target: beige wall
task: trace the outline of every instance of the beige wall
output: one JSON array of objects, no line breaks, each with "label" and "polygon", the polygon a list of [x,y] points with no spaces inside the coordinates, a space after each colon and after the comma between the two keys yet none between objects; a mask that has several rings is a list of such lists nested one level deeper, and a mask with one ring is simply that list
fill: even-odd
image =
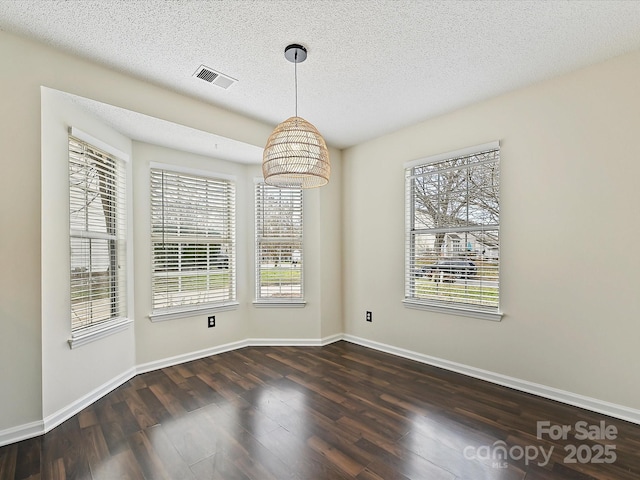
[{"label": "beige wall", "polygon": [[[67,340],[71,337],[70,313],[71,305],[69,274],[70,257],[69,240],[69,166],[68,127],[73,126],[130,156],[132,149],[131,141],[83,111],[60,92],[46,88],[41,88],[42,139],[42,154],[41,271],[42,305],[42,413],[44,418],[54,415],[93,390],[134,368],[135,359],[133,327],[83,347],[70,350]],[[133,313],[134,299],[129,297],[129,310]],[[129,215],[129,227],[133,223]]]},{"label": "beige wall", "polygon": [[[635,140],[640,127],[640,100],[635,83],[640,76],[640,53],[631,54],[410,127],[342,152],[332,151],[333,173],[331,185],[305,193],[305,236],[307,308],[301,309],[258,309],[253,307],[253,230],[251,185],[260,168],[234,165],[134,142],[133,147],[134,214],[139,221],[135,229],[135,329],[70,351],[61,311],[67,307],[48,283],[62,276],[54,244],[43,244],[43,235],[60,229],[49,215],[47,199],[61,193],[41,166],[48,158],[48,132],[41,131],[41,124],[61,125],[65,120],[52,118],[42,86],[64,91],[256,145],[263,145],[272,127],[21,39],[0,31],[0,58],[5,66],[0,75],[0,160],[2,164],[0,215],[4,235],[0,236],[0,260],[5,273],[0,280],[0,433],[36,423],[130,365],[156,361],[245,338],[320,339],[340,332],[634,408],[640,408],[640,386],[635,368],[640,358],[636,343],[640,335],[639,256],[634,253],[634,240],[640,238],[640,188],[640,144]],[[502,309],[506,315],[501,323],[405,309],[403,303],[404,192],[403,165],[406,161],[497,139],[502,142]],[[240,253],[238,282],[242,306],[236,311],[219,313],[217,328],[205,330],[203,316],[152,324],[149,320],[148,245],[144,235],[148,217],[148,160],[170,154],[180,162],[245,175],[238,189],[248,210],[239,211]],[[125,352],[114,365],[99,366],[99,359],[123,348]],[[374,312],[373,324],[363,321],[366,309]],[[98,366],[98,378],[91,379],[91,367]],[[101,134],[116,136],[95,124]]]},{"label": "beige wall", "polygon": [[[251,338],[264,339],[322,339],[342,333],[342,311],[341,272],[342,260],[341,237],[341,151],[329,148],[332,167],[330,184],[321,188],[304,190],[304,258],[305,270],[304,285],[306,305],[304,309],[296,308],[253,308],[250,318],[249,334]],[[250,271],[254,272],[255,264],[252,250],[247,256],[250,260]],[[252,169],[252,177],[261,177],[261,168],[257,166]],[[255,237],[255,227],[252,222],[249,229],[251,238]],[[254,206],[252,202],[249,211],[254,211]]]},{"label": "beige wall", "polygon": [[[331,182],[333,189],[329,191],[314,189],[304,191],[305,308],[254,307],[255,287],[254,283],[255,261],[254,249],[255,229],[254,216],[255,206],[254,179],[262,176],[261,165],[242,165],[134,141],[133,151],[134,165],[135,266],[136,342],[137,365],[144,364],[246,339],[303,340],[315,340],[341,332],[341,297],[334,298],[329,313],[321,295],[327,283],[340,286],[340,244],[334,240],[340,235],[340,223],[338,219],[327,225],[321,225],[321,195],[325,194],[328,204],[324,208],[339,211],[340,198],[339,177],[339,152],[332,151],[335,169]],[[206,314],[191,317],[152,323],[147,318],[151,310],[151,281],[149,167],[151,162],[160,163],[234,177],[236,182],[237,293],[239,306],[233,310],[216,313],[216,328],[206,329]]]},{"label": "beige wall", "polygon": [[[248,186],[246,180],[247,166],[138,142],[134,142],[133,154],[134,162],[133,188],[134,198],[135,236],[134,263],[136,311],[136,360],[139,365],[206,349],[212,346],[240,341],[246,337],[249,295],[244,286],[248,279],[244,253],[250,240],[247,230],[247,204]],[[216,328],[206,329],[206,314],[152,323],[148,317],[152,310],[151,261],[152,257],[150,237],[150,162],[186,168],[211,174],[234,178],[236,185],[236,232],[238,257],[237,278],[238,308],[230,311],[216,312]]]},{"label": "beige wall", "polygon": [[23,44],[0,31],[0,56],[3,66],[0,75],[0,91],[2,95],[2,107],[0,111],[0,160],[2,167],[0,178],[0,217],[2,224],[0,239],[0,263],[3,273],[0,277],[0,374],[0,429],[36,421],[42,419],[41,358],[40,245],[40,82],[27,72],[31,69],[40,69],[38,63],[29,60]]},{"label": "beige wall", "polygon": [[[635,53],[466,108],[351,148],[344,152],[344,240],[345,332],[366,339],[633,408],[640,409],[640,383],[638,379],[640,324],[640,257],[634,252],[640,233],[640,141],[640,98],[637,80],[640,76],[640,52]],[[500,139],[501,143],[501,306],[505,316],[501,323],[403,308],[404,189],[403,164],[407,161]],[[374,323],[364,322],[365,310],[373,311]]]},{"label": "beige wall", "polygon": [[343,187],[342,170],[342,158],[340,152],[331,150],[332,168],[331,180],[329,184],[319,190],[318,214],[319,221],[318,225],[319,255],[321,262],[319,273],[321,319],[320,323],[321,327],[320,338],[326,338],[343,332],[343,285],[342,281],[343,267],[342,234],[342,191]]},{"label": "beige wall", "polygon": [[[99,387],[131,372],[136,365],[187,355],[247,338],[314,339],[341,331],[341,298],[334,298],[329,307],[321,300],[322,290],[340,285],[340,205],[340,151],[332,151],[335,185],[323,191],[305,192],[305,237],[308,305],[305,309],[253,308],[253,178],[260,175],[260,167],[239,165],[137,142],[133,143],[52,91],[74,94],[259,146],[264,145],[273,127],[109,70],[30,41],[0,31],[0,59],[5,66],[0,75],[3,108],[0,112],[0,157],[2,164],[0,211],[4,235],[0,236],[0,259],[5,274],[0,279],[0,415],[0,443],[17,436],[37,433],[46,417],[57,418]],[[149,216],[148,167],[152,160],[236,175],[238,182],[238,289],[240,305],[237,310],[218,313],[216,329],[206,329],[204,315],[156,323],[149,322],[150,296],[148,224]],[[63,152],[66,147],[66,126],[73,125],[132,154],[134,278],[134,328],[72,350],[67,345],[70,329],[65,317],[68,311],[68,247],[66,240],[67,220]],[[324,216],[335,219],[334,223],[320,225]],[[333,256],[323,262],[323,255]]]}]

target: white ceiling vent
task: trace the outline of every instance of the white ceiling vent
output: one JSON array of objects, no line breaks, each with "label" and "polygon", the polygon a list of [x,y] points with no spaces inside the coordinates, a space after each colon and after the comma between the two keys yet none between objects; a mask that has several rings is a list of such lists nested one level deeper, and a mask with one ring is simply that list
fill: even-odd
[{"label": "white ceiling vent", "polygon": [[204,65],[200,65],[200,66],[193,75],[193,77],[197,78],[220,87],[226,89],[238,80],[232,78]]}]

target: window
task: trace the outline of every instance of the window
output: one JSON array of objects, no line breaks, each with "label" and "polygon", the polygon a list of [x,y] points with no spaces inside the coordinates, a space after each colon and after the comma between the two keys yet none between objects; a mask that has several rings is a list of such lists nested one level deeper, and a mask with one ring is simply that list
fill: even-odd
[{"label": "window", "polygon": [[425,159],[409,164],[406,169],[406,233],[405,302],[409,305],[495,319],[499,319],[499,262],[500,258],[499,239],[499,143],[490,144]]},{"label": "window", "polygon": [[153,264],[152,280],[153,312],[152,316],[175,312],[191,312],[195,310],[234,305],[236,300],[235,272],[235,184],[228,179],[212,178],[200,174],[184,173],[162,168],[151,168],[151,233]]},{"label": "window", "polygon": [[71,318],[72,334],[78,335],[97,326],[120,321],[127,317],[126,292],[126,199],[125,192],[126,178],[124,161],[73,136],[69,136],[69,177]]},{"label": "window", "polygon": [[302,303],[304,298],[303,293],[303,194],[301,188],[282,188],[271,186],[261,182],[256,184],[256,302]]}]

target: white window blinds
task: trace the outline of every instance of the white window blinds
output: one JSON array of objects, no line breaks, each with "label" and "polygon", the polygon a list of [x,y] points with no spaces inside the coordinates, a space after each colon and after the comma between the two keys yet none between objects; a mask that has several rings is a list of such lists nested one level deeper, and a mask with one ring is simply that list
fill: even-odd
[{"label": "white window blinds", "polygon": [[126,317],[126,216],[125,170],[123,161],[70,135],[69,140],[70,245],[71,313],[72,332],[77,332],[97,324]]},{"label": "white window blinds", "polygon": [[304,297],[303,288],[303,194],[301,188],[280,188],[257,182],[255,191],[256,199],[256,301],[302,301]]},{"label": "white window blinds", "polygon": [[499,238],[499,196],[500,192],[499,171],[500,154],[498,143],[484,146],[475,151],[440,156],[434,161],[425,160],[406,169],[406,231],[405,300],[429,305],[446,306],[464,309],[497,312],[499,307],[499,263],[500,259]]},{"label": "white window blinds", "polygon": [[157,313],[187,310],[203,306],[219,306],[234,302],[236,298],[235,275],[235,186],[232,181],[156,168],[151,170],[151,234],[153,262],[152,282],[153,310]]}]

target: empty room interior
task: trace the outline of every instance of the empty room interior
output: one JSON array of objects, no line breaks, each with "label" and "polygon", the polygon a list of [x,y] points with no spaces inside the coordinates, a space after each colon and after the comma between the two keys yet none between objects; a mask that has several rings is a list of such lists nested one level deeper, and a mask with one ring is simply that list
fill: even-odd
[{"label": "empty room interior", "polygon": [[640,256],[635,249],[640,239],[640,1],[297,0],[76,1],[0,0],[0,134],[2,235],[0,241],[0,480],[47,479],[397,480],[414,479],[640,479]]}]

